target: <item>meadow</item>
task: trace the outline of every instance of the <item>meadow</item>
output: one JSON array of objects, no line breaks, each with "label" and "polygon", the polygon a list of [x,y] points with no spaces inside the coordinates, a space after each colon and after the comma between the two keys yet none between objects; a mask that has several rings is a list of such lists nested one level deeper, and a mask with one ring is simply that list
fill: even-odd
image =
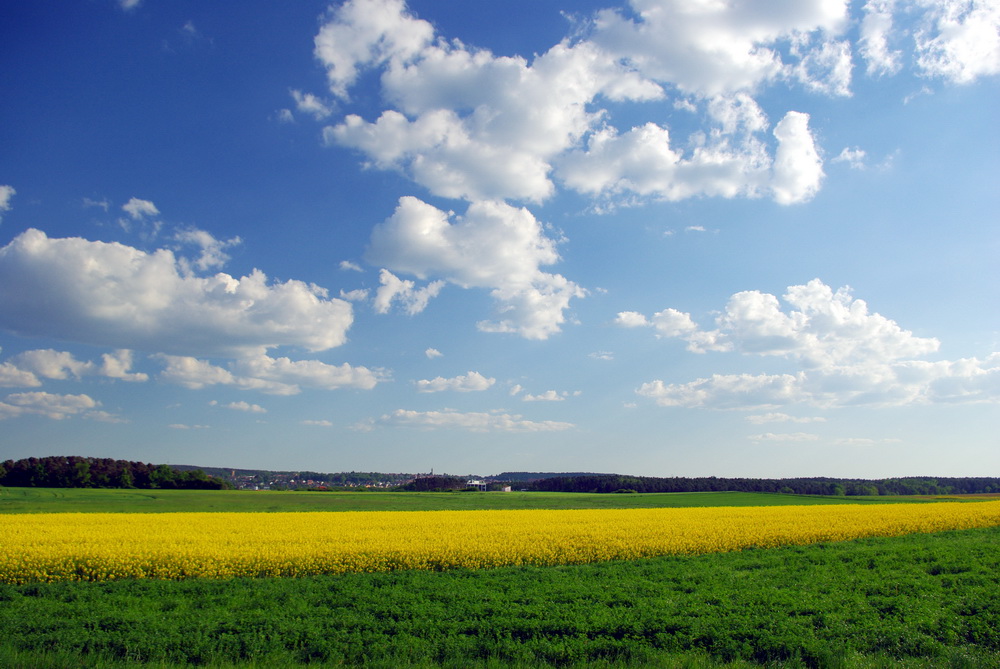
[{"label": "meadow", "polygon": [[651,508],[723,506],[757,506],[858,503],[884,503],[892,501],[920,501],[913,498],[887,498],[806,496],[760,493],[725,492],[605,494],[548,492],[361,492],[146,490],[131,489],[13,488],[0,487],[0,514],[13,513],[105,512],[114,513],[237,512],[356,511],[415,511],[438,510]]},{"label": "meadow", "polygon": [[[780,547],[555,566],[524,565],[487,569],[409,570],[277,578],[81,581],[0,585],[0,667],[240,666],[505,667],[561,666],[740,667],[1000,667],[1000,606],[995,597],[1000,579],[1000,528],[988,527]],[[792,496],[711,495],[602,495],[604,504],[637,504],[641,497],[660,498],[660,508],[680,503],[751,502],[763,497],[804,502]],[[492,495],[444,493],[444,499],[465,498],[487,504]],[[584,499],[556,496],[536,504],[585,504]],[[401,499],[395,503],[433,505],[431,501]],[[193,498],[178,497],[171,503],[188,505]],[[341,494],[297,493],[332,498]],[[878,509],[869,503],[854,510]]]}]

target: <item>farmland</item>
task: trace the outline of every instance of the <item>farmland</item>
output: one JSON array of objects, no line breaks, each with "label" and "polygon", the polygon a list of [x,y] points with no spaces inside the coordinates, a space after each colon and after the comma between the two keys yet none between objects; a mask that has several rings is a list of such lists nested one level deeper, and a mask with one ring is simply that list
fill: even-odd
[{"label": "farmland", "polygon": [[113,513],[224,512],[363,511],[473,510],[478,509],[577,509],[730,506],[756,506],[887,502],[893,498],[802,496],[759,493],[730,493],[724,492],[608,495],[604,494],[531,492],[493,493],[369,492],[223,491],[173,490],[0,488],[0,513],[108,512]]},{"label": "farmland", "polygon": [[[1000,578],[1000,529],[988,528],[835,541],[833,534],[814,544],[552,566],[526,564],[488,569],[450,568],[444,571],[401,569],[379,573],[348,573],[282,578],[246,578],[37,583],[0,585],[0,666],[185,666],[189,665],[292,666],[309,663],[379,666],[623,666],[996,666],[1000,660],[1000,607],[993,598]],[[821,506],[762,509],[773,515],[826,513],[828,520],[843,509],[853,510],[855,526],[867,515],[921,508],[922,519],[956,506],[967,514],[993,503],[960,504]],[[759,504],[736,509],[740,496],[714,495],[603,495],[600,499],[627,506],[647,497],[735,503],[727,508],[657,509],[650,499],[641,514],[683,513],[720,514],[760,513]],[[293,517],[304,521],[315,514],[274,510],[268,516],[294,536],[300,529],[288,524]],[[61,516],[26,516],[24,506],[6,520],[40,521]],[[487,500],[491,495],[443,494],[443,499]],[[375,515],[402,518],[429,515],[411,511]],[[345,495],[361,506],[374,495]],[[38,506],[59,496],[42,492]],[[774,495],[772,499],[803,502],[802,498]],[[226,509],[202,515],[225,519]],[[532,511],[504,511],[497,514],[532,515]],[[184,535],[183,522],[170,532]],[[545,503],[558,508],[558,495]],[[313,494],[331,500],[341,494]]]}]

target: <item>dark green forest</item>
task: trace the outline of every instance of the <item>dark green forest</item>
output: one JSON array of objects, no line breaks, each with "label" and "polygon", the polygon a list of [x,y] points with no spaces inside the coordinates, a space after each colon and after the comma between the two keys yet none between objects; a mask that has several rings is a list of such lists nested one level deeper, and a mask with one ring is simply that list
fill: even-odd
[{"label": "dark green forest", "polygon": [[953,478],[915,477],[872,480],[823,478],[756,479],[752,478],[682,477],[664,478],[603,474],[559,476],[522,483],[521,487],[532,490],[559,492],[584,492],[593,493],[636,492],[642,493],[727,491],[827,495],[871,496],[878,495],[923,495],[1000,493],[1000,478],[986,477],[963,477]]},{"label": "dark green forest", "polygon": [[158,465],[122,460],[73,456],[51,456],[38,458],[34,457],[16,460],[8,460],[0,463],[0,485],[14,487],[79,488],[196,489],[228,489],[232,487],[228,481],[217,477],[211,477],[201,470],[179,471],[167,465]]}]

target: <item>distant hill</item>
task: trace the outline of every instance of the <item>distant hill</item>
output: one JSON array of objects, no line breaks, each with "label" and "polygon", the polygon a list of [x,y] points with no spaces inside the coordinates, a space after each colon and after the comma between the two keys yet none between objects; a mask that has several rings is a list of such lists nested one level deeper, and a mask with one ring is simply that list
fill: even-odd
[{"label": "distant hill", "polygon": [[232,487],[226,478],[209,475],[200,468],[190,467],[183,470],[162,464],[158,465],[133,461],[75,456],[46,456],[41,458],[33,457],[0,462],[0,486],[24,487],[79,488],[203,489],[218,490]]},{"label": "distant hill", "polygon": [[242,489],[261,489],[284,488],[294,489],[332,487],[389,488],[404,484],[413,480],[415,475],[409,473],[349,472],[327,473],[303,470],[267,470],[214,467],[205,467],[189,465],[170,465],[175,469],[181,471],[200,470],[211,476],[229,481],[234,487]]},{"label": "distant hill", "polygon": [[554,478],[575,477],[616,476],[616,474],[585,472],[504,472],[489,478],[499,481],[522,482],[528,482]]}]

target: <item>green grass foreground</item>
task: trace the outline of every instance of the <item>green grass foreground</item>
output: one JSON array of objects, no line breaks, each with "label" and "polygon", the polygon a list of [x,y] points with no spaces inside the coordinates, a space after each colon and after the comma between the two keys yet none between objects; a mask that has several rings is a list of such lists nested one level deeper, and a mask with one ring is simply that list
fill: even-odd
[{"label": "green grass foreground", "polygon": [[440,572],[402,572],[305,578],[67,583],[0,586],[0,666],[51,669],[56,667],[187,666],[289,667],[307,664],[320,666],[421,667],[647,666],[652,667],[1000,667],[1000,528],[993,528],[734,553],[559,567]]},{"label": "green grass foreground", "polygon": [[116,512],[129,513],[212,512],[375,511],[464,510],[499,509],[571,509],[751,506],[863,503],[901,501],[928,501],[908,498],[831,497],[765,493],[719,492],[623,494],[602,494],[547,492],[320,492],[294,491],[235,491],[27,488],[0,487],[0,513]]}]

